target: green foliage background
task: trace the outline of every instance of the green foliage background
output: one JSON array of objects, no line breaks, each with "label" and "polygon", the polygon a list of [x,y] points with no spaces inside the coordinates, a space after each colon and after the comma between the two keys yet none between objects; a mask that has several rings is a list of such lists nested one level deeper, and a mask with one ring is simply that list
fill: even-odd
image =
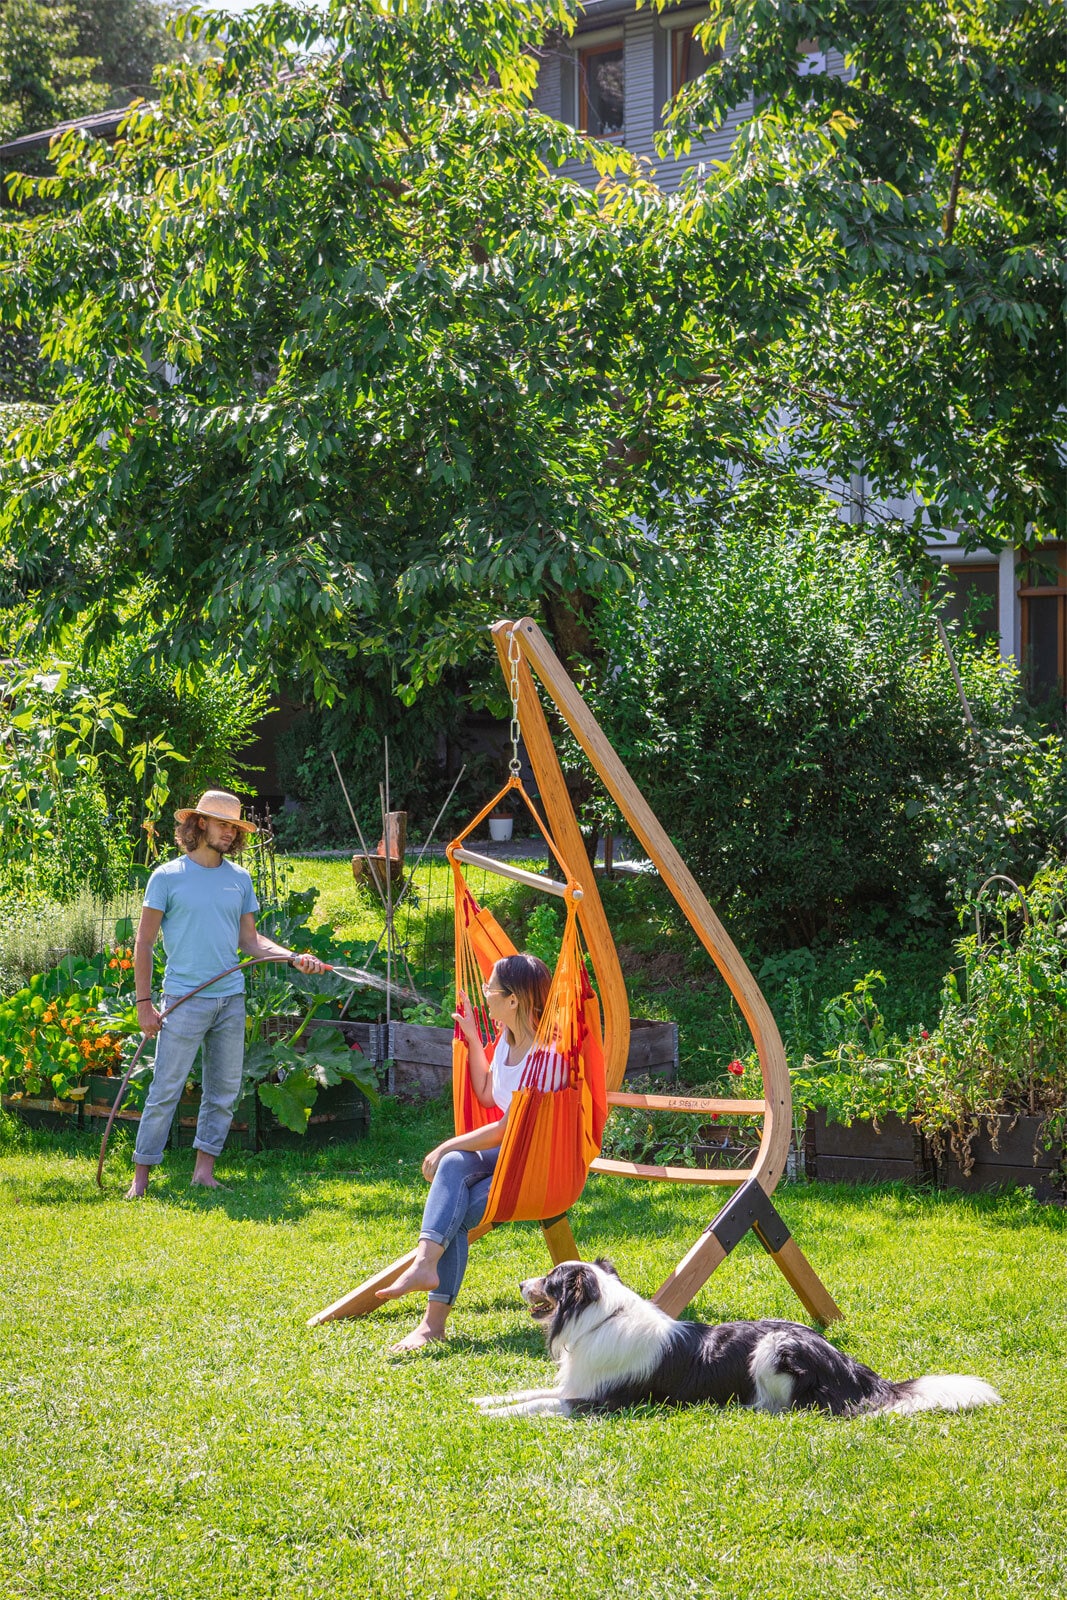
[{"label": "green foliage background", "polygon": [[[795,946],[902,918],[944,917],[949,881],[995,870],[1008,857],[1022,871],[1065,844],[1063,741],[1014,730],[1015,759],[999,769],[1000,730],[1020,715],[1015,669],[957,634],[954,645],[979,734],[968,729],[929,603],[903,589],[894,557],[877,538],[857,536],[824,511],[741,489],[722,522],[705,506],[690,509],[690,533],[668,593],[607,609],[600,639],[611,669],[585,689],[614,746],[723,915],[767,949]],[[1030,826],[995,801],[1015,782]],[[588,812],[610,826],[612,810],[592,802]],[[977,787],[993,792],[978,825]]]}]

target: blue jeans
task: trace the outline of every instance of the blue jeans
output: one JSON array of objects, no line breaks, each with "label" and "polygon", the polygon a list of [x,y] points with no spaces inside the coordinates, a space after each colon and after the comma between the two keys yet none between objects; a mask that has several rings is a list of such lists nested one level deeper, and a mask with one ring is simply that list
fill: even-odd
[{"label": "blue jeans", "polygon": [[465,1273],[468,1255],[468,1234],[483,1218],[500,1147],[482,1151],[450,1151],[443,1156],[433,1178],[426,1201],[419,1238],[446,1246],[438,1265],[439,1286],[428,1295],[429,1300],[452,1304],[457,1296]]},{"label": "blue jeans", "polygon": [[[202,1048],[202,1097],[193,1144],[195,1149],[217,1156],[222,1150],[241,1088],[245,1037],[245,998],[242,994],[221,997],[199,996],[182,1004],[165,1020],[157,1039],[153,1077],[138,1129],[134,1159],[137,1164],[153,1166],[160,1163],[177,1104],[185,1088],[198,1051]],[[166,1010],[179,997],[163,995],[162,1010]]]}]

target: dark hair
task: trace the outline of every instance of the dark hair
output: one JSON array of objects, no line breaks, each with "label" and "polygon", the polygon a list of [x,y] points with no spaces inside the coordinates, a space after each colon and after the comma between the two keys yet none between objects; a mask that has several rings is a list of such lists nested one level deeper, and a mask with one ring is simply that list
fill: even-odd
[{"label": "dark hair", "polygon": [[[174,834],[175,843],[186,853],[193,853],[203,841],[204,823],[208,820],[222,820],[217,818],[211,819],[204,818],[201,814],[194,812],[181,821],[176,823]],[[250,835],[237,828],[234,840],[226,854],[236,856],[242,852]]]},{"label": "dark hair", "polygon": [[551,982],[551,971],[538,957],[525,953],[500,958],[494,965],[493,972],[497,982],[506,993],[515,996],[518,1002],[516,1021],[521,1030],[535,1031],[546,1003]]}]

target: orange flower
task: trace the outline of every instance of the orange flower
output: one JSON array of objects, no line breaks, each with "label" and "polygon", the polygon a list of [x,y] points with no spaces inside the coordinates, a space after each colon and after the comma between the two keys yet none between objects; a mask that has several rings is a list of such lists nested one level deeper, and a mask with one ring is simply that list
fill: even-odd
[{"label": "orange flower", "polygon": [[116,969],[119,965],[119,961],[113,957],[108,963],[108,969]]},{"label": "orange flower", "polygon": [[132,962],[126,958],[120,961],[119,965],[122,970],[129,970],[132,966]]}]

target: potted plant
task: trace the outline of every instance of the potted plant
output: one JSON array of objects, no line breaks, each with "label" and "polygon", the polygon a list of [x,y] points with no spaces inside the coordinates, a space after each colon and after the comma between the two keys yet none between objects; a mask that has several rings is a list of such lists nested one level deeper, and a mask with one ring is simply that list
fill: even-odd
[{"label": "potted plant", "polygon": [[488,821],[490,839],[497,842],[504,842],[512,839],[513,827],[513,813],[511,807],[504,801],[495,805],[490,815]]}]

